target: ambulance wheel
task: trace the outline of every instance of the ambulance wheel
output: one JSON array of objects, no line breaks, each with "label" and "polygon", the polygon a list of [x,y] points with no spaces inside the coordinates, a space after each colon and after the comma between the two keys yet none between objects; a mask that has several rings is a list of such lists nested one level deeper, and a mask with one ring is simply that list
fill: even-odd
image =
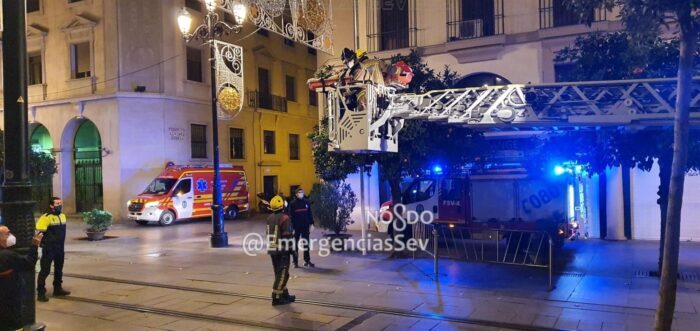
[{"label": "ambulance wheel", "polygon": [[165,226],[170,225],[174,222],[175,218],[175,215],[170,211],[164,211],[161,215],[159,221],[159,223],[161,226]]},{"label": "ambulance wheel", "polygon": [[226,210],[224,214],[226,220],[233,220],[237,218],[238,214],[238,208],[234,205],[230,205]]},{"label": "ambulance wheel", "polygon": [[140,225],[147,225],[149,222],[148,221],[138,220],[135,222]]}]

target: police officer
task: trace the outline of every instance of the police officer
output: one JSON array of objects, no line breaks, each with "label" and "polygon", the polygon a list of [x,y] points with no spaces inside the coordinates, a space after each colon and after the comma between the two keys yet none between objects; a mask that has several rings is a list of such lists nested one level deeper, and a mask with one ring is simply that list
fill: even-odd
[{"label": "police officer", "polygon": [[284,213],[285,205],[283,198],[279,196],[275,196],[270,201],[270,209],[274,212],[267,219],[268,254],[271,256],[275,277],[273,285],[272,298],[272,304],[273,306],[291,303],[295,301],[295,296],[290,295],[286,286],[289,278],[290,255],[293,253],[293,230],[291,225],[291,221],[288,215]]},{"label": "police officer", "polygon": [[35,229],[45,234],[41,245],[42,249],[42,254],[40,262],[40,270],[37,281],[37,289],[38,301],[47,302],[45,282],[50,272],[51,264],[54,263],[53,292],[53,296],[65,296],[71,293],[62,288],[62,274],[64,262],[64,251],[66,232],[66,217],[62,212],[62,200],[57,197],[52,197],[49,203],[49,210],[40,217]]},{"label": "police officer", "polygon": [[40,233],[34,236],[32,243],[27,255],[22,255],[10,249],[8,249],[16,244],[16,237],[12,235],[8,227],[0,224],[0,330],[16,330],[22,327],[21,315],[20,311],[21,307],[21,299],[23,284],[20,278],[19,272],[24,271],[33,271],[37,260],[37,249],[42,239],[42,234]]},{"label": "police officer", "polygon": [[312,267],[316,266],[310,261],[309,243],[310,237],[310,228],[313,224],[313,220],[309,201],[305,197],[303,189],[299,188],[295,193],[295,197],[289,206],[289,211],[294,229],[295,247],[293,258],[294,267],[298,269],[298,261],[299,249],[303,250],[304,258],[304,266],[308,267]]}]

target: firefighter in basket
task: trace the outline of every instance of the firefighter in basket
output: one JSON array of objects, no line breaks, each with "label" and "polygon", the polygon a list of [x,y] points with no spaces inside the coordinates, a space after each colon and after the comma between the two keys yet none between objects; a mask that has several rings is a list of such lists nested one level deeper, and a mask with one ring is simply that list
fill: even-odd
[{"label": "firefighter in basket", "polygon": [[[386,69],[386,65],[382,60],[369,58],[364,50],[360,49],[355,52],[345,47],[341,55],[341,59],[346,68],[340,74],[338,84],[341,86],[353,84],[371,84],[377,87],[385,87],[384,76]],[[345,103],[350,111],[356,111],[365,110],[367,103],[366,88],[354,88],[344,91],[343,96]],[[378,93],[378,107],[384,109],[387,103],[385,96],[382,95],[383,91],[379,88]],[[342,112],[340,117],[342,119]]]}]

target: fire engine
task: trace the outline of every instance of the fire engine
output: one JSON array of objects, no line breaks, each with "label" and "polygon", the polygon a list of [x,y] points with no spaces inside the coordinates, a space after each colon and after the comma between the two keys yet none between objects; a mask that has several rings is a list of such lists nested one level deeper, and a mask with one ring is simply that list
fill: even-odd
[{"label": "fire engine", "polygon": [[[414,178],[402,193],[401,202],[407,211],[414,211],[419,214],[430,213],[435,223],[474,229],[485,228],[503,228],[513,230],[543,230],[554,233],[561,237],[566,237],[570,235],[567,223],[568,201],[568,180],[564,177],[555,177],[541,176],[540,178],[530,177],[525,174],[501,175],[446,175],[433,173],[429,175]],[[383,218],[388,219],[386,214],[393,205],[392,200],[382,203],[380,211]]]},{"label": "fire engine", "polygon": [[[178,220],[194,218],[211,217],[212,212],[214,168],[210,166],[176,165],[170,165],[163,170],[147,187],[141,194],[127,202],[128,218],[135,220],[138,224],[145,225],[151,222],[157,222],[161,225],[169,225]],[[248,185],[245,173],[242,167],[222,164],[220,171],[221,177],[222,201],[224,208],[224,216],[228,219],[235,219],[240,212],[249,212],[249,200]]]},{"label": "fire engine", "polygon": [[[306,82],[311,90],[322,93],[325,99],[327,124],[329,137],[328,151],[360,154],[398,152],[398,136],[406,120],[423,120],[463,126],[482,131],[498,131],[582,129],[598,130],[607,127],[630,126],[663,126],[672,124],[675,114],[674,104],[677,86],[675,79],[655,79],[539,84],[518,84],[461,88],[427,91],[420,93],[399,93],[402,88],[372,81],[349,81],[340,79],[341,75],[332,75],[324,79],[311,79]],[[565,210],[572,209],[571,202],[561,196],[562,185],[538,187],[545,183],[523,179],[514,181],[493,179],[486,181],[465,177],[448,179],[461,194],[451,197],[445,191],[446,185],[434,179],[417,179],[405,193],[402,200],[412,208],[433,211],[437,218],[452,225],[495,219],[533,220],[563,205],[568,205]],[[694,126],[700,121],[700,77],[691,81],[690,120]],[[359,107],[349,96],[362,96]],[[560,229],[557,234],[569,233],[569,229]],[[571,226],[577,229],[576,221],[570,220]],[[509,195],[503,200],[496,198],[504,194]],[[385,203],[384,212],[390,208]],[[572,192],[570,185],[565,192]],[[488,208],[489,214],[481,214]],[[403,86],[411,80],[404,80]],[[500,212],[502,217],[495,217]]]}]

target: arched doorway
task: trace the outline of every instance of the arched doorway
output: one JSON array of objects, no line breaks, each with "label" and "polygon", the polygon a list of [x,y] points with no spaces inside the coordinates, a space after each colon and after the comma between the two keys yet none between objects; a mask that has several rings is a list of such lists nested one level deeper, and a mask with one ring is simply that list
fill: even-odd
[{"label": "arched doorway", "polygon": [[512,84],[509,80],[499,75],[491,73],[485,72],[480,73],[475,73],[467,75],[458,80],[452,88],[455,88],[480,87],[485,85],[496,86]]},{"label": "arched doorway", "polygon": [[[36,124],[31,127],[30,142],[32,153],[30,160],[33,164],[29,167],[40,166],[45,162],[49,162],[46,156],[53,158],[52,152],[53,150],[53,142],[47,128],[41,124]],[[35,171],[30,171],[32,184],[32,197],[35,202],[35,210],[40,211],[44,210],[48,204],[50,199],[53,194],[53,175],[49,176],[37,176]]]},{"label": "arched doorway", "polygon": [[103,209],[102,165],[101,160],[101,139],[97,128],[94,123],[88,120],[84,120],[79,125],[74,138],[73,145],[73,152],[75,176],[76,208],[77,212],[89,211],[95,208],[99,209]]}]

